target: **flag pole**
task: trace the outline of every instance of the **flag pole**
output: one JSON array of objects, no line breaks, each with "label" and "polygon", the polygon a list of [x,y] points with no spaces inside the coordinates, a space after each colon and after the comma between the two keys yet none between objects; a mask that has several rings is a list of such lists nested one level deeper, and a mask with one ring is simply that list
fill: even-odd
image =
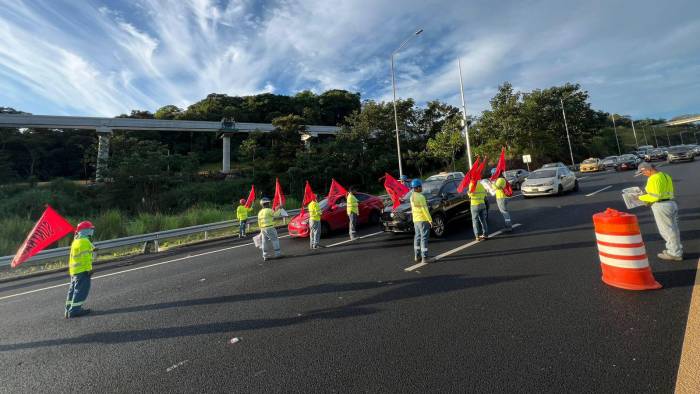
[{"label": "flag pole", "polygon": [[462,109],[462,126],[464,130],[468,163],[470,170],[472,167],[472,160],[470,144],[469,135],[469,125],[467,121],[467,117],[463,85],[461,65],[461,58],[458,58],[458,65],[460,81],[460,86]]}]

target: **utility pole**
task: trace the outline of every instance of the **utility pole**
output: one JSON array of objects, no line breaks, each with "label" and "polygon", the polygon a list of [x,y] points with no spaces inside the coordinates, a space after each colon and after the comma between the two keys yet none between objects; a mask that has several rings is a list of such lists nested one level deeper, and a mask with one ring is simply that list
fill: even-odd
[{"label": "utility pole", "polygon": [[618,150],[618,155],[621,155],[621,151],[620,147],[619,140],[616,128],[615,118],[614,114],[611,114],[612,118],[614,129],[615,136]]},{"label": "utility pole", "polygon": [[465,102],[464,94],[462,73],[461,66],[461,58],[458,58],[458,63],[460,82],[460,86],[462,109],[462,126],[464,130],[467,158],[469,169],[473,168],[472,167],[472,158],[470,145],[469,130],[469,123],[467,119],[466,107]]}]

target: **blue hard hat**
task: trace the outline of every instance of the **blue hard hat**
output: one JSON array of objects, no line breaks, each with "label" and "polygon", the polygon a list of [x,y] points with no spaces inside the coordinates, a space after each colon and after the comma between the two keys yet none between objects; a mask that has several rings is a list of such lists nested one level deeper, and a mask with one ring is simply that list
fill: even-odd
[{"label": "blue hard hat", "polygon": [[401,175],[400,180],[405,181],[407,181],[409,179],[407,175]]},{"label": "blue hard hat", "polygon": [[495,174],[496,170],[496,168],[492,168],[491,171],[491,175]]},{"label": "blue hard hat", "polygon": [[422,185],[422,181],[419,179],[413,179],[411,182],[411,188],[415,188],[423,186]]}]

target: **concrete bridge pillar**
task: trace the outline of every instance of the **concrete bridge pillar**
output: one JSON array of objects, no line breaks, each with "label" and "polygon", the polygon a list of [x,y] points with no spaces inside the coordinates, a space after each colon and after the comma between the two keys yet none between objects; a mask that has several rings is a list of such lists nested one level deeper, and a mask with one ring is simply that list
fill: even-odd
[{"label": "concrete bridge pillar", "polygon": [[112,129],[105,127],[101,127],[96,129],[98,137],[98,146],[96,166],[96,181],[100,182],[104,180],[105,172],[107,165],[109,157],[109,145],[112,134]]},{"label": "concrete bridge pillar", "polygon": [[228,174],[230,171],[231,149],[231,134],[222,134],[223,150],[222,173]]}]

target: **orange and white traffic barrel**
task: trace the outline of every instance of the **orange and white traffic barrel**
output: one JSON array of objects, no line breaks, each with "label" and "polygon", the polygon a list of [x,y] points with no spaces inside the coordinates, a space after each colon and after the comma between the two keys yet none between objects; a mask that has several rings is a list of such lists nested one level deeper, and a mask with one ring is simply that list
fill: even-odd
[{"label": "orange and white traffic barrel", "polygon": [[605,212],[594,214],[593,219],[602,273],[602,281],[608,285],[630,290],[643,290],[658,289],[662,287],[655,279],[649,266],[648,259],[636,216],[631,214],[608,208]]}]

